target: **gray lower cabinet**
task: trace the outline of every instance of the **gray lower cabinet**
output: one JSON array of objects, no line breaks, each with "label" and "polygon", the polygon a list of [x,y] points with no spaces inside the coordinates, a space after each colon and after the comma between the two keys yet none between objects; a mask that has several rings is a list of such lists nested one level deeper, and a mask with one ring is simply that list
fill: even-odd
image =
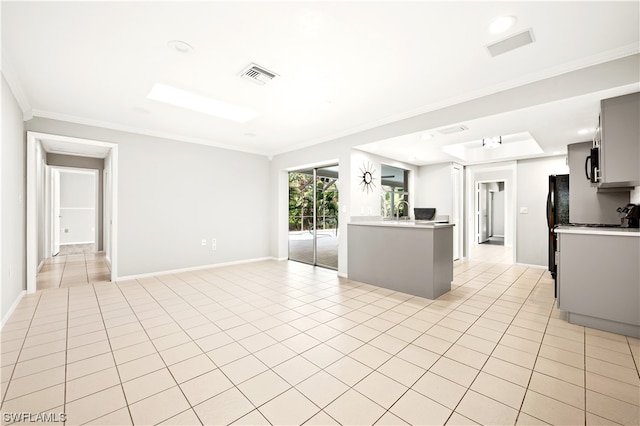
[{"label": "gray lower cabinet", "polygon": [[640,337],[640,236],[569,233],[558,232],[558,308],[569,313],[569,322],[631,336]]}]

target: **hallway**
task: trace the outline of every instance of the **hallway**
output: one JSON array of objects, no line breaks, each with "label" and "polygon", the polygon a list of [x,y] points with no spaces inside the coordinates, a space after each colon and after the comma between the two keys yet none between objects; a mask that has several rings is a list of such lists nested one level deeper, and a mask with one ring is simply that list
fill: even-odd
[{"label": "hallway", "polygon": [[108,261],[106,260],[105,253],[90,253],[63,255],[59,255],[46,260],[36,279],[36,289],[40,290],[56,288],[74,287],[91,283],[110,281],[111,272]]}]

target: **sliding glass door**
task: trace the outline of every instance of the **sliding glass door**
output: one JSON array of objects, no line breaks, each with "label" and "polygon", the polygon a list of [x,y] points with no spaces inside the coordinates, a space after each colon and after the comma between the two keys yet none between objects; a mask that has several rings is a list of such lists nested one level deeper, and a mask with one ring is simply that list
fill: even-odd
[{"label": "sliding glass door", "polygon": [[333,269],[338,269],[338,216],[339,210],[338,165],[325,167],[289,172],[289,259]]}]

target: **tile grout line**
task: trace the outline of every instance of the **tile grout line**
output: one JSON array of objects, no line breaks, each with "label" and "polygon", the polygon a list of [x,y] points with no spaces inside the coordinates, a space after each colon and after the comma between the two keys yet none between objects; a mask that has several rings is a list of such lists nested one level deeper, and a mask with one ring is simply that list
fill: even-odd
[{"label": "tile grout line", "polygon": [[[476,374],[474,378],[471,382],[467,387],[467,388],[460,399],[458,401],[456,405],[451,412],[445,422],[445,424],[450,420],[453,413],[456,413],[456,410],[462,401],[473,385],[473,384],[482,371],[482,369],[486,364],[504,336],[507,332],[508,328],[513,322],[513,320],[521,310],[522,306],[526,302],[525,298],[525,302],[522,303],[520,308],[519,308],[517,313],[513,316],[513,318],[505,329],[505,330],[500,338],[496,343],[490,354],[489,353],[486,361],[484,362],[482,367],[478,369],[478,373]],[[514,279],[507,289],[506,289],[501,293],[499,297],[496,297],[492,303],[486,308],[484,313],[483,314],[485,313],[497,302],[512,285],[515,284],[518,279],[519,278],[523,276],[526,271],[526,269],[524,269],[518,276],[518,277]],[[476,292],[473,294],[476,294],[490,285],[496,279],[494,278],[495,279],[489,282],[484,286]],[[481,317],[482,316],[478,316],[478,320],[477,318],[472,325],[476,323]],[[528,294],[530,295],[533,290],[533,287]],[[516,413],[516,421],[519,414],[519,410],[517,415]],[[462,336],[461,336],[455,341],[457,342]],[[506,271],[505,271],[499,275],[503,275]],[[493,399],[485,395],[484,396],[488,398]],[[441,357],[445,357],[444,353]],[[466,418],[467,416],[462,415]],[[457,413],[461,415],[463,414]],[[476,420],[470,419],[474,421]],[[447,379],[446,376],[445,379]],[[433,373],[436,374],[438,373]],[[505,405],[507,404],[502,404]]]},{"label": "tile grout line", "polygon": [[[115,283],[122,296],[141,326],[150,342],[154,347],[156,351],[163,363],[166,369],[171,376],[175,383],[175,387],[179,389],[185,400],[196,417],[197,417],[201,424],[204,424],[197,413],[189,400],[180,386],[180,384],[171,371],[164,358],[162,357],[161,352],[157,347],[153,340],[149,335],[146,328],[142,323],[135,309],[131,304],[131,301],[127,297],[120,286],[120,283],[117,282]],[[135,281],[137,286],[138,286],[147,293],[156,304],[170,317],[175,321],[172,314],[166,310],[166,309],[156,298],[140,281],[136,279]],[[164,283],[160,280],[156,280],[166,287],[171,291],[178,297],[183,300],[184,299]],[[179,413],[173,414],[166,419],[161,420],[161,422],[166,421],[175,416],[188,410],[184,410]],[[141,401],[151,397],[169,389],[165,389],[161,391],[151,395],[149,395],[139,401]],[[181,331],[188,335],[181,325],[178,324],[178,327],[180,327]],[[151,372],[139,377],[143,377],[146,375],[154,373]],[[135,424],[132,416],[132,423]],[[177,345],[167,349],[179,346]],[[206,354],[203,350],[203,354],[207,355]],[[188,305],[195,308],[190,304]],[[218,366],[214,362],[214,365]],[[124,393],[124,387],[123,390]]]},{"label": "tile grout line", "polygon": [[[446,353],[466,332],[460,335],[454,342],[449,342],[451,344],[443,354],[439,354],[438,360],[435,361],[430,368],[425,371],[414,383],[416,383],[430,371],[432,366],[445,356]],[[419,336],[415,338],[412,342],[405,346],[405,348],[423,335],[427,334],[430,329],[437,325],[446,318],[460,306],[465,302],[461,302],[463,303],[458,304],[456,308],[452,309],[449,313],[441,318],[437,323],[435,323],[428,329]],[[465,300],[465,301],[472,297],[471,296],[476,294],[483,290],[490,285],[500,276],[506,272],[511,268],[507,268],[507,269],[498,275],[494,277],[491,281],[487,282],[483,287],[479,288],[469,296]],[[390,412],[391,408],[413,387],[408,387],[408,388],[382,415],[377,421],[379,421],[386,413]],[[483,314],[488,311],[488,309],[496,303],[500,299],[497,296],[492,303],[484,310]],[[464,397],[470,388],[473,382],[467,387],[467,389],[456,405],[456,408]],[[434,299],[430,304],[424,307],[419,311],[418,311],[411,316],[413,316],[417,314],[438,300]],[[501,294],[501,295],[509,289],[517,280],[517,277]],[[423,394],[424,396],[440,405],[444,406],[447,410],[449,408],[427,396]],[[432,374],[435,374],[444,379],[455,383],[448,378],[440,375],[436,373],[432,372]],[[479,314],[476,319],[467,329],[474,325],[481,317]],[[448,421],[455,411],[455,407],[448,416],[447,421]],[[526,270],[525,269],[518,277],[522,276]],[[478,376],[481,371],[481,369],[478,369]],[[399,418],[401,418],[393,413],[391,414]],[[421,395],[422,395],[420,392],[413,390]],[[445,326],[441,325],[441,327],[450,328]],[[454,361],[459,362],[450,358],[447,358]],[[506,332],[506,329],[503,333],[503,336]],[[464,366],[468,364],[465,364],[461,362]],[[358,383],[363,380],[365,379],[361,379]],[[496,345],[500,342],[496,342]],[[377,372],[377,369],[373,370]],[[457,331],[456,329],[452,331]],[[490,357],[489,353],[488,359]],[[384,374],[383,372],[379,374]],[[472,368],[476,368],[469,366]]]},{"label": "tile grout line", "polygon": [[1,401],[0,402],[0,407],[4,406],[4,404],[7,400],[7,396],[9,392],[15,371],[19,362],[20,356],[22,353],[28,335],[28,331],[33,323],[37,309],[41,301],[41,294],[40,294],[33,310],[29,324],[27,328],[27,332],[24,337],[22,343],[20,347],[19,353],[13,366],[7,386]]},{"label": "tile grout line", "polygon": [[[129,417],[133,425],[134,424],[133,419],[130,408],[124,388],[120,372],[117,367],[117,363],[113,352],[113,348],[110,341],[108,331],[98,293],[94,284],[90,284],[92,288],[96,303],[101,316],[105,332],[109,346],[115,369],[118,376],[120,386],[124,399]],[[117,409],[108,413],[103,414],[94,419],[90,419],[87,423],[97,419],[113,413],[121,409],[122,408],[117,408]],[[111,388],[111,387],[95,392],[94,394],[105,390]],[[81,397],[83,398],[87,396]]]},{"label": "tile grout line", "polygon": [[[328,308],[320,307],[319,306],[312,304],[320,300],[327,300],[334,304],[332,306],[340,305],[340,302],[336,302],[329,300],[332,296],[332,295],[320,297],[312,302],[305,301],[305,297],[309,300],[307,297],[312,295],[312,292],[309,292],[307,288],[314,284],[305,284],[304,286],[296,287],[295,288],[296,291],[300,291],[306,294],[299,294],[295,296],[290,296],[291,300],[297,300],[304,304],[296,306],[299,308],[305,306],[312,306],[318,310],[310,313],[303,313],[297,310],[296,311],[296,307],[291,308],[287,307],[280,302],[271,300],[272,304],[286,307],[288,310],[293,311],[301,315],[300,318],[308,318],[313,319],[312,315],[317,312],[324,311],[333,313],[331,311],[327,311]],[[359,298],[368,294],[378,297],[378,299],[374,301],[364,302],[364,305],[357,308],[351,308],[350,306],[342,305],[350,309],[350,311],[346,313],[336,316],[341,318],[351,312],[361,311],[370,315],[367,311],[362,311],[362,309],[368,306],[375,306],[381,309],[387,309],[374,315],[370,318],[365,321],[360,322],[356,325],[363,325],[367,321],[373,318],[380,317],[385,313],[391,311],[400,305],[409,300],[410,299],[406,299],[402,302],[396,304],[392,307],[388,307],[384,308],[380,305],[376,305],[375,302],[376,302],[390,296],[391,295],[379,294],[374,294],[375,290],[364,291],[367,289],[362,289],[363,293],[352,296],[348,300],[356,300],[362,302]],[[461,292],[460,297],[463,298],[462,302],[458,303],[454,300],[450,300],[446,301],[448,306],[455,306],[445,315],[436,323],[430,325],[428,330],[419,335],[421,336],[425,334],[432,328],[436,325],[438,325],[444,320],[449,317],[454,318],[450,316],[456,312],[463,312],[470,313],[460,309],[467,301],[472,300],[473,295],[475,295],[493,284],[496,278],[492,281],[484,283],[483,287],[477,289],[472,293]],[[171,283],[167,283],[160,280],[156,280],[162,283],[163,287],[168,289],[174,293],[182,302],[191,307],[200,315],[204,316],[207,320],[209,324],[215,325],[215,322],[206,317],[200,310],[204,305],[198,305],[196,306],[191,303],[193,300],[191,294],[183,292],[180,288],[176,289],[171,288]],[[163,299],[156,299],[156,294],[150,292],[146,285],[141,283],[136,284],[146,291],[146,293],[154,296],[150,296],[158,306],[158,307],[164,311],[183,332],[189,335],[190,341],[195,342],[195,340],[191,337],[187,331],[190,328],[185,328],[181,323],[182,318],[180,319],[176,319],[172,316],[180,311],[169,313],[166,306],[163,303],[167,301]],[[534,297],[532,300],[531,296],[532,292],[536,290],[541,285],[545,285],[540,283],[543,276],[539,276],[536,284],[529,290],[529,294],[525,300],[521,302],[518,310],[514,316],[509,324],[513,325],[513,322],[518,314],[524,312],[528,312],[532,314],[536,314],[534,310],[531,309],[527,310],[527,301],[537,302]],[[245,324],[251,324],[251,321],[246,319],[243,315],[247,311],[239,312],[232,309],[239,305],[233,305],[229,306],[227,305],[217,304],[222,309],[229,311],[231,315],[235,316],[243,320]],[[207,293],[202,291],[202,283],[196,283],[196,284],[189,282],[184,276],[178,276],[179,279],[186,285],[202,294],[206,295],[212,302],[216,301]],[[492,304],[484,308],[483,314],[487,312],[491,307],[501,300],[505,300],[503,301],[508,302],[510,301],[507,299],[500,299],[515,283],[516,285],[517,277],[509,285],[506,289],[503,290],[499,297],[491,296],[482,296],[485,297],[493,297]],[[253,293],[248,295],[250,297],[255,294],[262,294],[266,291],[271,292],[274,287],[273,286],[261,283],[258,283],[259,291]],[[233,284],[233,279],[238,280],[244,281],[246,283],[253,279],[253,276],[243,275],[238,275],[230,281],[225,279],[226,284]],[[547,334],[550,324],[551,319],[554,315],[553,308],[549,313],[547,317],[545,329],[543,333],[543,340]],[[401,324],[401,322],[395,322],[395,320],[390,320],[394,325],[382,332],[376,327],[377,335],[376,339],[378,336],[387,334],[387,331]],[[352,386],[347,385],[349,389],[353,389],[357,392],[354,388],[355,386],[367,377],[374,371],[384,374],[384,373],[379,372],[380,365],[374,369],[362,379]],[[120,294],[129,305],[132,308],[131,302],[135,301],[133,299],[129,299],[128,295],[120,289]],[[276,315],[262,310],[261,309],[267,307],[267,305],[254,305],[251,303],[257,310],[260,310],[266,314],[272,316]],[[428,305],[421,307],[421,309],[406,317],[406,318],[410,318],[416,315],[423,310],[434,303],[433,302]],[[539,356],[542,345],[542,340],[539,345],[537,354],[532,371],[533,372]],[[363,342],[361,346],[364,345],[369,345],[384,351],[387,352],[386,349],[381,349],[375,346],[370,343],[373,339],[369,339],[368,341]],[[297,335],[303,334],[308,336],[307,332],[311,329],[297,329]],[[335,329],[338,333],[338,335],[346,335],[355,339],[360,340],[359,338],[352,337],[345,332],[349,330],[343,331]],[[205,283],[209,285],[213,284],[216,289],[220,290],[224,289],[219,284],[208,282]],[[460,339],[460,338],[466,334],[466,330],[464,333],[453,342],[450,342],[451,344],[449,348],[457,343]],[[326,340],[318,339],[320,343],[306,350],[310,350],[321,344],[326,343]],[[504,336],[506,334],[508,334],[508,326],[507,329],[503,332],[500,340],[496,343],[496,347]],[[482,314],[478,315],[477,316],[476,320],[467,327],[467,330],[476,322],[480,319]],[[271,328],[265,330],[259,329],[259,332],[254,335],[262,334],[271,329]],[[305,282],[307,282],[309,274],[301,274],[300,277],[304,277]],[[142,324],[135,310],[132,312],[136,317],[139,324]],[[242,346],[241,342],[239,341],[243,339],[237,340],[232,338],[233,342],[237,343]],[[312,278],[316,280],[316,284],[326,281],[320,279]],[[224,331],[235,328],[243,326],[244,324],[242,324],[230,328],[225,330],[219,330]],[[302,356],[304,359],[303,352],[296,352],[296,356]],[[331,417],[328,413],[321,408],[321,411],[317,413],[322,412],[328,416]],[[411,342],[407,343],[404,339],[399,339],[406,343],[404,347],[406,348]],[[69,327],[67,325],[67,346],[68,344]],[[67,315],[67,322],[71,314],[70,313],[68,308]],[[342,359],[350,355],[342,353],[343,356],[339,359]],[[394,353],[391,353],[391,358],[395,357],[398,352]],[[248,285],[241,286],[244,290],[248,289]],[[463,285],[460,285],[455,288],[457,289],[463,289]],[[103,316],[101,315],[103,323],[106,328],[106,324]],[[324,322],[318,321],[319,322],[318,326],[326,324]],[[293,388],[297,390],[296,385],[292,385],[289,389]],[[67,298],[69,304],[70,297],[70,293],[68,293]],[[65,366],[65,387],[66,385],[66,364]],[[471,385],[467,386],[467,392],[473,384],[472,381]],[[273,345],[283,342],[278,340]],[[446,325],[440,325],[448,329],[450,328]],[[472,277],[465,282],[473,281]],[[633,362],[636,362],[636,371],[637,369],[637,363],[634,357]],[[586,351],[585,349],[584,358],[586,361]],[[444,355],[440,355],[438,359],[446,356]],[[584,373],[586,376],[586,365],[584,369]],[[408,386],[407,391],[412,388],[412,386]],[[150,328],[160,327],[163,325],[159,325]],[[442,307],[442,305],[435,305],[435,307]],[[31,322],[35,317],[35,310]],[[583,327],[583,336],[586,332]],[[516,334],[511,334],[516,337],[520,337]],[[583,346],[586,346],[586,337]],[[272,368],[267,366],[269,370],[273,371]],[[145,330],[145,334],[147,329],[143,326],[143,330]],[[326,367],[319,370],[320,371],[324,371]],[[122,303],[117,301],[112,304]],[[519,275],[521,276],[525,273],[524,271]],[[249,350],[249,354],[253,354],[253,352]],[[331,402],[325,405],[328,406],[333,402]],[[358,289],[358,287],[354,287],[353,290]],[[626,343],[630,344],[628,338]],[[169,368],[168,367],[165,362],[165,368]],[[429,371],[428,369],[421,377]],[[468,272],[464,271],[462,273],[466,274]],[[529,384],[531,379],[531,375],[529,378]],[[586,378],[585,380],[585,390],[586,388]],[[95,286],[94,288],[94,294],[96,291]],[[412,340],[415,341],[419,336]],[[388,360],[381,364],[384,365]],[[113,358],[113,349],[111,352]],[[506,272],[503,271],[501,275],[502,275]],[[207,353],[203,351],[204,354],[207,355]],[[173,375],[169,369],[169,373]],[[390,411],[387,408],[386,412]],[[230,294],[229,291],[225,293]],[[246,336],[246,338],[253,336]],[[490,358],[491,354],[487,356]],[[364,397],[368,399],[365,394]],[[531,340],[526,338],[522,339]],[[373,399],[372,401],[377,404]],[[454,413],[455,409],[451,412]],[[326,280],[327,283],[330,280]],[[235,299],[239,299],[236,296]],[[531,307],[535,307],[533,304]],[[476,315],[475,313],[470,315]],[[454,329],[450,330],[458,331]],[[149,337],[148,333],[146,337]],[[215,362],[212,364],[215,366]],[[482,369],[478,370],[482,372]],[[191,406],[190,402],[189,404],[190,408]],[[345,290],[350,291],[351,289]],[[171,348],[176,347],[175,345]],[[389,376],[384,375],[388,378]],[[448,379],[445,377],[446,380],[450,380]],[[311,328],[312,330],[315,326]],[[482,340],[487,340],[486,338]],[[23,345],[25,343],[23,340]],[[509,362],[508,360],[504,362]],[[235,384],[233,385],[237,388]],[[340,397],[339,395],[336,399]],[[255,407],[253,403],[251,404]],[[467,349],[474,350],[469,348]],[[187,410],[182,411],[186,412]],[[250,378],[246,380],[250,380]],[[303,394],[305,397],[307,396]],[[272,398],[276,398],[276,396]],[[520,411],[518,415],[519,417]],[[503,287],[502,285],[499,286]],[[14,369],[15,371],[15,364]],[[527,389],[528,391],[528,384]],[[522,402],[521,407],[522,409]],[[476,377],[477,380],[477,374]],[[586,414],[586,408],[585,411]]]}]

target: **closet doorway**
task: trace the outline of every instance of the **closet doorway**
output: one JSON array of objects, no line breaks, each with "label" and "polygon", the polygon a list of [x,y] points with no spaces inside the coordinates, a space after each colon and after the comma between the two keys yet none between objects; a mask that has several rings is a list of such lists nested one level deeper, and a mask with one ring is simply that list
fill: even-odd
[{"label": "closet doorway", "polygon": [[288,245],[288,259],[336,270],[338,269],[338,240],[339,196],[338,164],[316,168],[293,171],[289,172],[289,222]]}]

